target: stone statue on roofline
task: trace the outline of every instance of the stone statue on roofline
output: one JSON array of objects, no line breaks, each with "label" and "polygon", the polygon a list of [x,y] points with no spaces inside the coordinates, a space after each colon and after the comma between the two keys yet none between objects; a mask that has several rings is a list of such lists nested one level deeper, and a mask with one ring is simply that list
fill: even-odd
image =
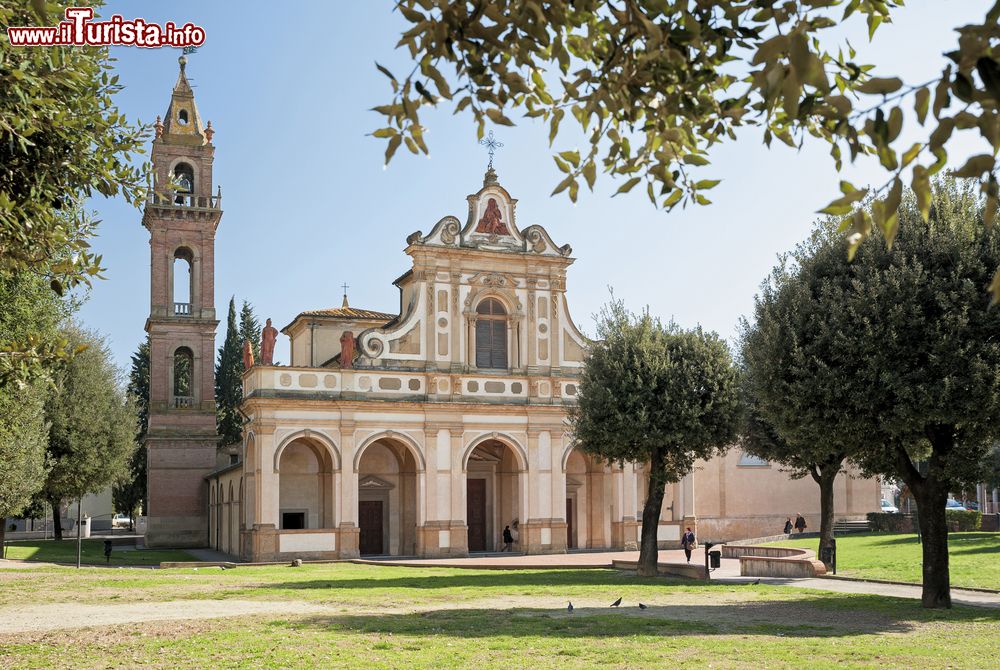
[{"label": "stone statue on roofline", "polygon": [[353,369],[353,363],[355,344],[354,336],[352,331],[345,331],[340,338],[341,347],[340,360],[340,367],[343,369]]},{"label": "stone statue on roofline", "polygon": [[275,344],[278,333],[277,329],[272,326],[272,320],[268,318],[265,326],[262,331],[262,338],[260,350],[261,354],[261,364],[268,366],[273,365],[273,356]]},{"label": "stone statue on roofline", "polygon": [[255,362],[251,344],[248,340],[244,340],[243,344],[242,353],[243,364],[244,370],[249,370],[254,366]]}]

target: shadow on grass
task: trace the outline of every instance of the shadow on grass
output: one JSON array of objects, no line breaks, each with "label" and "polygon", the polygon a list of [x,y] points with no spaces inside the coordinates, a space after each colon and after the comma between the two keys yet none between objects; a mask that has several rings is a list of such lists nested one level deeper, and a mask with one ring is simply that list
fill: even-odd
[{"label": "shadow on grass", "polygon": [[498,609],[442,609],[413,613],[390,612],[382,614],[315,616],[271,624],[292,629],[308,629],[359,634],[388,634],[410,636],[452,636],[465,638],[518,637],[565,638],[682,635],[702,636],[725,635],[751,635],[793,637],[832,637],[911,632],[921,621],[932,620],[1000,622],[1000,613],[956,609],[941,615],[920,610],[918,603],[907,604],[873,596],[817,596],[806,600],[721,603],[714,605],[656,605],[655,601],[642,611],[633,602],[620,609],[577,607],[572,614],[563,609],[522,608]]},{"label": "shadow on grass", "polygon": [[[611,569],[514,571],[499,570],[479,572],[468,570],[457,571],[453,574],[441,575],[426,574],[434,568],[412,568],[415,572],[412,576],[357,578],[342,578],[334,575],[329,579],[314,579],[269,583],[266,588],[281,589],[394,589],[399,588],[422,589],[479,588],[500,590],[536,586],[540,587],[642,585],[659,588],[668,586],[709,587],[717,584],[680,579],[667,579],[660,577],[645,578]],[[719,583],[719,587],[732,585]]]}]

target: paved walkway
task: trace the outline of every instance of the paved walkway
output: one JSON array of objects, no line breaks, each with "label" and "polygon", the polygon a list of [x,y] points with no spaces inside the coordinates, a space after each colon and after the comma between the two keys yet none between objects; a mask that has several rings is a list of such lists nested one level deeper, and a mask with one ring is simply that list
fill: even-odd
[{"label": "paved walkway", "polygon": [[[613,560],[638,561],[639,551],[627,552],[607,552],[530,555],[489,556],[446,559],[375,559],[371,563],[402,565],[418,567],[434,566],[487,569],[574,568],[611,568]],[[841,578],[772,578],[760,577],[760,583],[842,593],[858,593],[902,598],[921,599],[921,587],[917,585],[897,585]],[[1000,594],[996,594],[952,588],[952,603],[993,608],[1000,608]],[[739,583],[753,582],[759,578],[740,576],[739,559],[723,559],[721,567],[711,573],[712,581]],[[660,550],[659,558],[660,563],[685,563],[683,550]],[[704,553],[696,550],[695,557],[700,561],[704,560]]]}]

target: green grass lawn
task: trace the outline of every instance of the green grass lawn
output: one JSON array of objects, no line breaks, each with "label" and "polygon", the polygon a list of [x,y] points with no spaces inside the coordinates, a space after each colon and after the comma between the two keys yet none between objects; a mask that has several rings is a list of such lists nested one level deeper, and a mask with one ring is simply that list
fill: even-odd
[{"label": "green grass lawn", "polygon": [[[301,602],[321,608],[310,613],[130,623],[93,628],[0,635],[0,668],[134,667],[165,668],[481,668],[650,668],[663,667],[766,668],[903,667],[935,668],[990,667],[995,660],[995,633],[1000,625],[1000,610],[957,607],[947,611],[923,611],[917,601],[772,587],[642,578],[610,570],[490,571],[341,564],[277,566],[232,569],[114,570],[41,567],[0,570],[0,623],[28,604],[62,602],[67,609],[81,603],[147,602],[154,613],[157,601],[189,600],[192,613],[200,607],[224,612],[229,600]],[[620,610],[607,607],[619,595],[625,599]],[[578,608],[571,615],[565,609],[568,599]]]},{"label": "green grass lawn", "polygon": [[[837,536],[837,564],[838,574],[856,577],[917,583],[921,582],[922,564],[921,546],[914,534],[898,534],[878,533]],[[965,532],[949,534],[949,565],[952,586],[1000,589],[1000,533]],[[804,547],[818,551],[818,538],[774,542],[773,545]]]},{"label": "green grass lawn", "polygon": [[[75,564],[77,556],[77,544],[75,539],[66,539],[62,541],[49,540],[39,541],[21,541],[7,543],[6,558],[11,559]],[[164,561],[186,561],[195,560],[189,553],[178,550],[137,550],[118,546],[113,549],[110,565],[139,566],[157,565]],[[104,555],[103,540],[97,539],[82,540],[81,563],[89,565],[106,565],[107,561]]]}]

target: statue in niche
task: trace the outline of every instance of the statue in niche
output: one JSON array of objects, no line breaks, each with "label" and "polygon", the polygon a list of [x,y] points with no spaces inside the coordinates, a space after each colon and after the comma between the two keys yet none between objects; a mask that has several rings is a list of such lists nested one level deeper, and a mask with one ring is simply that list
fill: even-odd
[{"label": "statue in niche", "polygon": [[489,198],[486,210],[476,227],[475,232],[484,233],[491,235],[511,235],[506,225],[502,220],[502,215],[495,198]]},{"label": "statue in niche", "polygon": [[276,340],[278,333],[277,329],[272,326],[271,318],[267,318],[265,326],[262,331],[262,338],[260,350],[261,354],[261,363],[268,366],[273,365],[273,354]]},{"label": "statue in niche", "polygon": [[254,366],[255,362],[251,344],[248,340],[244,340],[243,345],[242,355],[244,370],[249,370]]},{"label": "statue in niche", "polygon": [[341,347],[340,360],[340,367],[343,369],[349,369],[353,368],[353,363],[355,343],[354,336],[352,331],[345,331],[340,338]]}]

